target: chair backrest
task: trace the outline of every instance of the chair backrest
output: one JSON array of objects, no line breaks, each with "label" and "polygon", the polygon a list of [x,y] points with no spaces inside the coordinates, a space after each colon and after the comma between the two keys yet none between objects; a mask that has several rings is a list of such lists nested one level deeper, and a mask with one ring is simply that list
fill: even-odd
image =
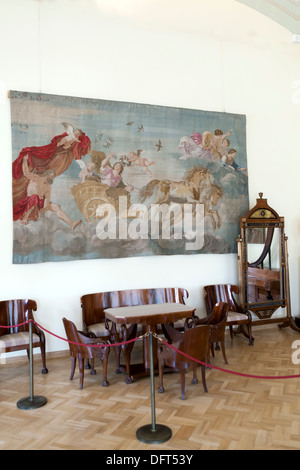
[{"label": "chair backrest", "polygon": [[238,286],[229,284],[220,284],[216,285],[212,285],[204,286],[204,297],[207,314],[209,315],[211,314],[216,303],[223,302],[228,303],[228,311],[240,312],[244,312],[243,308],[239,305],[233,294],[238,294],[239,290]]},{"label": "chair backrest", "polygon": [[[210,329],[210,325],[199,325],[187,330],[182,334],[182,338],[177,347],[178,350],[184,352],[188,356],[202,362],[207,362],[208,346]],[[180,362],[184,367],[190,367],[193,362],[195,366],[198,366],[196,362],[177,352],[176,360]]]},{"label": "chair backrest", "polygon": [[69,341],[70,354],[74,357],[91,358],[93,357],[93,353],[92,348],[84,345],[85,339],[79,333],[77,328],[75,324],[71,321],[63,317],[63,322],[65,329],[68,341]]},{"label": "chair backrest", "polygon": [[224,302],[219,302],[214,305],[213,310],[209,319],[208,322],[209,325],[216,325],[221,324],[221,323],[226,321],[229,307],[228,303]]},{"label": "chair backrest", "polygon": [[10,326],[12,328],[0,328],[0,336],[14,333],[28,331],[29,327],[28,323],[21,325],[19,325],[23,323],[34,319],[32,312],[37,310],[37,305],[34,300],[22,299],[17,299],[11,300],[0,301],[0,325],[6,326]]},{"label": "chair backrest", "polygon": [[84,325],[89,326],[98,323],[104,322],[105,318],[104,310],[107,308],[129,306],[152,304],[169,302],[184,303],[188,296],[189,295],[187,290],[182,288],[155,288],[151,289],[144,289],[126,290],[87,294],[81,297],[81,302],[83,321]]}]

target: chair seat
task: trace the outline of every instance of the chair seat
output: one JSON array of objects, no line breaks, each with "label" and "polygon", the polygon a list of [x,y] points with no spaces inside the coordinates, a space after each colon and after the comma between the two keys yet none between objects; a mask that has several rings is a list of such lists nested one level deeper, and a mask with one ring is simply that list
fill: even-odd
[{"label": "chair seat", "polygon": [[243,321],[248,322],[249,320],[248,316],[246,314],[242,313],[229,311],[228,313],[227,320],[227,324],[230,323],[239,322]]},{"label": "chair seat", "polygon": [[105,328],[105,323],[96,323],[98,324],[94,324],[87,327],[88,331],[96,335],[94,336],[101,337],[105,337],[110,335],[110,331],[109,330]]},{"label": "chair seat", "polygon": [[185,323],[185,318],[181,319],[180,319],[174,322],[174,328],[179,329],[184,329]]},{"label": "chair seat", "polygon": [[[6,349],[25,345],[29,344],[29,332],[17,332],[19,333],[14,333],[1,336],[0,339],[0,352],[5,352]],[[32,339],[33,347],[35,344],[39,344],[40,340],[38,335],[34,333],[33,332]]]}]

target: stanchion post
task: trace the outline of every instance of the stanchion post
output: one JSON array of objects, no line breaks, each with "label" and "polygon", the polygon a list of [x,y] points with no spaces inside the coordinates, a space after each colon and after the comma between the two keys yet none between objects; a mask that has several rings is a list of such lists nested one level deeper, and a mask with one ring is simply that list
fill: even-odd
[{"label": "stanchion post", "polygon": [[47,403],[47,399],[42,396],[34,396],[33,373],[33,347],[32,340],[33,342],[32,333],[32,321],[29,321],[29,350],[30,372],[30,396],[20,399],[17,403],[17,407],[20,409],[35,409],[43,406]]},{"label": "stanchion post", "polygon": [[151,414],[152,420],[151,424],[146,425],[139,428],[136,432],[136,437],[141,441],[148,444],[157,444],[162,443],[168,440],[172,437],[172,432],[170,428],[164,425],[156,424],[155,407],[155,401],[154,378],[153,353],[153,334],[151,331],[149,334],[150,366],[150,381],[151,403]]}]

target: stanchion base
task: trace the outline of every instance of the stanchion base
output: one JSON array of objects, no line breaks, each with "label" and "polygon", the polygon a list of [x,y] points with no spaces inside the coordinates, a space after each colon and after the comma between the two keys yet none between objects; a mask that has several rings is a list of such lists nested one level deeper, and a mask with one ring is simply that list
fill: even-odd
[{"label": "stanchion base", "polygon": [[27,410],[31,409],[35,409],[39,408],[43,406],[47,403],[47,399],[45,397],[41,396],[34,396],[33,398],[29,397],[26,397],[22,399],[17,402],[17,408]]},{"label": "stanchion base", "polygon": [[172,430],[166,426],[164,425],[156,424],[156,429],[154,430],[153,431],[152,426],[153,425],[149,424],[139,428],[136,432],[136,437],[141,441],[148,444],[157,444],[162,443],[168,440],[172,437]]}]

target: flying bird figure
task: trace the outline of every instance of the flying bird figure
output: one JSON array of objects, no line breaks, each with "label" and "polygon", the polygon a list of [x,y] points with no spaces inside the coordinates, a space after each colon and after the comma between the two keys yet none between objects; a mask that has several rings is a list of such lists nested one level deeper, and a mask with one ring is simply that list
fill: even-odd
[{"label": "flying bird figure", "polygon": [[130,126],[135,122],[133,121],[129,122],[128,121],[126,125]]},{"label": "flying bird figure", "polygon": [[105,143],[103,145],[104,147],[109,148],[112,144],[114,141],[114,139],[110,137],[109,137]]},{"label": "flying bird figure", "polygon": [[161,143],[161,141],[159,138],[158,143],[157,145],[156,143],[157,151],[158,151],[162,150],[160,149],[163,148],[163,147]]},{"label": "flying bird figure", "polygon": [[142,126],[138,128],[138,133],[142,131],[144,131],[143,125],[140,125]]},{"label": "flying bird figure", "polygon": [[96,137],[96,141],[101,140],[103,135],[103,131],[102,130],[98,132],[97,131]]}]

